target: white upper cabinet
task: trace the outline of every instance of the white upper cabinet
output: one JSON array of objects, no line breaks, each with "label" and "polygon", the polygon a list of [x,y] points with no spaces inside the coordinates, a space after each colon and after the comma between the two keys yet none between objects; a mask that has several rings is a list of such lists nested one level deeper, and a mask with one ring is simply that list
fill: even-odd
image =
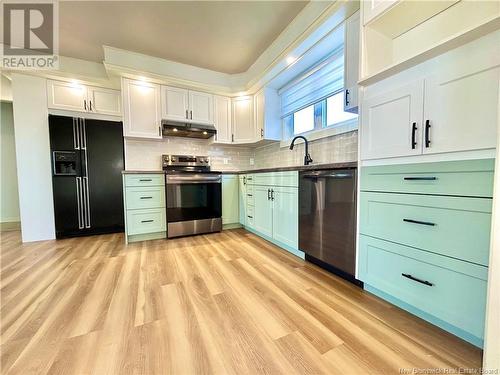
[{"label": "white upper cabinet", "polygon": [[500,72],[500,46],[497,32],[439,56],[407,71],[402,72],[365,89],[362,110],[362,121],[360,129],[361,160],[373,159],[493,149],[496,147]]},{"label": "white upper cabinet", "polygon": [[214,138],[215,142],[222,143],[231,143],[232,139],[232,124],[231,103],[231,99],[227,97],[220,96],[214,95],[214,123],[217,132]]},{"label": "white upper cabinet", "polygon": [[108,115],[121,116],[121,98],[120,91],[116,90],[108,89],[97,87],[88,87],[88,99],[89,111],[96,113],[104,114]]},{"label": "white upper cabinet", "polygon": [[485,149],[496,147],[496,132],[498,113],[498,94],[500,75],[500,67],[490,67],[483,71],[483,66],[472,66],[469,59],[468,69],[457,74],[435,75],[425,80],[425,88],[424,120],[426,124],[426,137],[428,142],[424,146],[423,150],[424,154]]},{"label": "white upper cabinet", "polygon": [[162,139],[161,124],[161,100],[160,85],[145,82],[126,79],[122,79],[122,91],[124,118],[123,117],[124,127],[124,135],[130,137],[134,137],[156,139]]},{"label": "white upper cabinet", "polygon": [[109,115],[117,116],[121,116],[121,100],[120,91],[109,89],[53,80],[47,80],[48,108]]},{"label": "white upper cabinet", "polygon": [[276,89],[264,88],[255,94],[254,98],[255,112],[255,141],[264,140],[280,140],[282,132],[281,129],[280,106],[280,99]]},{"label": "white upper cabinet", "polygon": [[183,121],[188,120],[189,116],[189,97],[188,90],[175,87],[161,86],[162,108],[162,117],[165,119],[177,121]]},{"label": "white upper cabinet", "polygon": [[191,121],[198,123],[213,124],[213,95],[208,93],[193,91],[189,90],[189,116]]},{"label": "white upper cabinet", "polygon": [[365,25],[371,21],[384,12],[392,6],[398,2],[398,0],[362,0],[363,12],[363,24]]},{"label": "white upper cabinet", "polygon": [[47,82],[48,108],[78,111],[87,111],[87,87],[83,85],[68,82],[48,80]]},{"label": "white upper cabinet", "polygon": [[213,95],[211,94],[174,87],[166,86],[162,86],[162,116],[164,119],[178,121],[213,124]]},{"label": "white upper cabinet", "polygon": [[344,88],[344,111],[358,113],[358,83],[359,71],[359,42],[360,20],[360,14],[359,11],[346,20],[344,32]]},{"label": "white upper cabinet", "polygon": [[366,99],[363,103],[361,138],[361,159],[373,159],[417,155],[422,152],[421,136],[424,80],[420,80]]},{"label": "white upper cabinet", "polygon": [[237,97],[232,99],[232,105],[233,141],[235,143],[251,143],[256,141],[256,130],[254,118],[254,96],[244,96],[242,97]]}]

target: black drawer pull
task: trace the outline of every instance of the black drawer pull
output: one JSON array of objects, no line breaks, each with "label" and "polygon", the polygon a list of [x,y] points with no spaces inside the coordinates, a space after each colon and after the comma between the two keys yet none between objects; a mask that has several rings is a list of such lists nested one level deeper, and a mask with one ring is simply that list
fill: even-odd
[{"label": "black drawer pull", "polygon": [[153,180],[151,179],[141,179],[138,181],[143,182],[150,182]]},{"label": "black drawer pull", "polygon": [[254,217],[249,215],[247,217],[252,219]]},{"label": "black drawer pull", "polygon": [[412,145],[412,149],[415,149],[417,145],[416,138],[417,123],[415,122],[413,122],[412,127],[412,142],[411,140]]},{"label": "black drawer pull", "polygon": [[149,220],[142,220],[141,223],[146,223],[153,222],[155,221],[151,219]]},{"label": "black drawer pull", "polygon": [[250,194],[247,194],[247,196],[252,197],[254,195]]},{"label": "black drawer pull", "polygon": [[437,180],[437,177],[404,177],[404,180],[409,181],[433,181]]},{"label": "black drawer pull", "polygon": [[403,219],[404,223],[405,222],[416,224],[430,226],[436,226],[436,224],[431,222],[420,221],[411,219]]},{"label": "black drawer pull", "polygon": [[402,273],[401,275],[404,277],[409,279],[420,283],[429,286],[434,286],[434,284],[427,281],[416,278],[409,274]]},{"label": "black drawer pull", "polygon": [[431,143],[430,136],[430,130],[431,126],[430,124],[430,120],[426,120],[425,127],[425,147],[428,148],[429,148]]},{"label": "black drawer pull", "polygon": [[154,198],[150,196],[146,196],[144,197],[140,197],[140,199],[150,199]]}]

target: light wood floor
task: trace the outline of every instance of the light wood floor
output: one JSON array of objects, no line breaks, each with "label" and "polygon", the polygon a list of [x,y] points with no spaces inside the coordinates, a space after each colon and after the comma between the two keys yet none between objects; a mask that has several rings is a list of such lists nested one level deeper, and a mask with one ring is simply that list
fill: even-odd
[{"label": "light wood floor", "polygon": [[380,374],[399,373],[399,368],[468,368],[480,366],[481,351],[462,341],[281,250],[265,241],[240,229],[221,233],[166,241],[162,240],[125,245],[121,234],[23,244],[17,232],[1,233],[1,354],[2,374],[279,374]]}]

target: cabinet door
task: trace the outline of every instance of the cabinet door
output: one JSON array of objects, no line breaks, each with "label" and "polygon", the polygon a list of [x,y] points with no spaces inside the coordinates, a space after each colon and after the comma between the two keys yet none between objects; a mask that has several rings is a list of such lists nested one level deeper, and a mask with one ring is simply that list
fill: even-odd
[{"label": "cabinet door", "polygon": [[208,93],[193,91],[189,91],[189,118],[194,122],[198,123],[213,124],[213,95]]},{"label": "cabinet door", "polygon": [[239,197],[238,195],[239,203],[239,220],[240,224],[245,225],[246,225],[247,210],[246,197],[247,199],[246,179],[246,175],[239,175]]},{"label": "cabinet door", "polygon": [[88,107],[87,98],[87,87],[83,85],[67,82],[48,80],[47,83],[48,105],[49,108],[78,111],[87,111]]},{"label": "cabinet door", "polygon": [[[424,146],[423,150],[424,154],[429,154],[446,152],[487,149],[496,147],[496,131],[498,119],[498,104],[500,68],[495,67],[484,70],[465,71],[453,76],[434,75],[425,81],[425,109],[424,113],[425,127],[423,138]],[[429,143],[425,143],[427,133]]]},{"label": "cabinet door", "polygon": [[358,87],[357,83],[359,74],[359,41],[360,19],[359,10],[345,22],[345,40],[344,63],[344,88],[344,111],[358,113]]},{"label": "cabinet door", "polygon": [[254,116],[254,102],[253,97],[245,97],[232,98],[233,134],[233,143],[253,143],[256,139],[256,134]]},{"label": "cabinet door", "polygon": [[222,218],[223,224],[233,224],[239,222],[239,199],[238,176],[236,175],[224,175],[222,178]]},{"label": "cabinet door", "polygon": [[219,143],[231,143],[232,128],[231,103],[231,99],[227,97],[219,96],[214,96],[214,124],[218,133],[215,136],[215,141]]},{"label": "cabinet door", "polygon": [[88,92],[89,108],[88,106],[89,111],[96,113],[110,115],[121,116],[121,95],[120,91],[116,90],[102,88],[96,87],[89,87]]},{"label": "cabinet door", "polygon": [[162,117],[165,119],[177,121],[185,121],[189,119],[189,99],[188,90],[183,89],[174,87],[166,86],[161,86],[162,104]]},{"label": "cabinet door", "polygon": [[273,207],[273,238],[278,241],[294,249],[298,249],[298,188],[278,187],[272,187]]},{"label": "cabinet door", "polygon": [[160,86],[146,82],[123,79],[122,84],[124,119],[124,136],[157,139],[162,139],[161,128],[161,116],[160,93]]},{"label": "cabinet door", "polygon": [[273,212],[272,207],[272,202],[270,199],[270,188],[266,186],[260,186],[254,185],[254,229],[259,232],[267,236],[272,237],[273,231],[273,220],[272,216]]},{"label": "cabinet door", "polygon": [[369,97],[363,102],[361,132],[361,160],[416,155],[421,154],[422,150],[421,138],[422,130],[423,98],[423,81],[420,80],[373,97]]}]

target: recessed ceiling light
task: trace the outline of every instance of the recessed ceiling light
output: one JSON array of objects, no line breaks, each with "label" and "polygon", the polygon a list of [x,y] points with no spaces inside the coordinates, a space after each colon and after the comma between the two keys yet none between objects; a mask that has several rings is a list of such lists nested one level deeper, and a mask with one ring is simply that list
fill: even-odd
[{"label": "recessed ceiling light", "polygon": [[205,131],[203,131],[203,134],[205,135],[209,134]]},{"label": "recessed ceiling light", "polygon": [[177,128],[173,128],[173,131],[176,132],[179,130]]},{"label": "recessed ceiling light", "polygon": [[296,61],[297,59],[297,58],[293,56],[289,56],[286,58],[286,62],[289,66],[290,65]]}]

